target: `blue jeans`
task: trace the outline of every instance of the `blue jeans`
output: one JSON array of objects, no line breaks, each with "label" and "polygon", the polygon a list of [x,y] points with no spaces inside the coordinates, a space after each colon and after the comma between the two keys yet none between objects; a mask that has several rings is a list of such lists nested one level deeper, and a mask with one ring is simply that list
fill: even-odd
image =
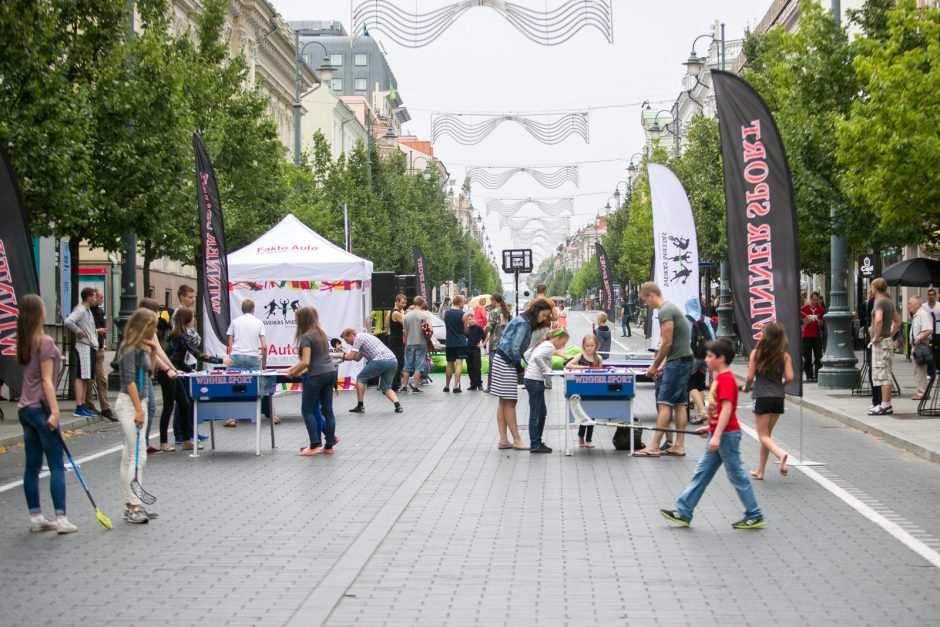
[{"label": "blue jeans", "polygon": [[231,367],[242,369],[256,369],[260,368],[261,364],[260,356],[254,355],[230,355],[231,363]]},{"label": "blue jeans", "polygon": [[542,444],[542,436],[547,414],[547,410],[545,400],[545,382],[529,379],[524,379],[524,385],[529,395],[529,421],[530,451]]},{"label": "blue jeans", "polygon": [[394,376],[398,369],[398,364],[397,359],[390,359],[386,360],[381,360],[369,361],[357,376],[357,383],[365,384],[366,382],[375,377],[379,377],[378,388],[380,392],[384,393],[392,388],[392,381]]},{"label": "blue jeans", "polygon": [[335,417],[333,411],[332,399],[337,380],[337,373],[333,372],[304,377],[301,404],[301,410],[308,433],[311,448],[320,446],[320,433],[323,432],[326,448],[331,449],[335,443]]},{"label": "blue jeans", "polygon": [[745,518],[762,518],[762,513],[756,500],[748,474],[740,458],[740,444],[742,431],[725,432],[721,438],[718,452],[712,453],[706,448],[703,456],[697,466],[690,483],[676,502],[676,511],[687,520],[692,519],[694,509],[720,466],[724,463],[727,476],[737,492],[738,496],[745,508]]},{"label": "blue jeans", "polygon": [[20,408],[17,415],[24,431],[25,465],[23,480],[24,492],[30,514],[41,514],[39,480],[44,454],[48,464],[51,475],[50,489],[56,515],[66,515],[66,487],[62,445],[55,432],[49,429],[45,412],[40,406]]},{"label": "blue jeans", "polygon": [[631,337],[632,336],[632,332],[631,328],[629,324],[629,317],[624,315],[621,319],[621,326],[622,334],[626,336]]}]

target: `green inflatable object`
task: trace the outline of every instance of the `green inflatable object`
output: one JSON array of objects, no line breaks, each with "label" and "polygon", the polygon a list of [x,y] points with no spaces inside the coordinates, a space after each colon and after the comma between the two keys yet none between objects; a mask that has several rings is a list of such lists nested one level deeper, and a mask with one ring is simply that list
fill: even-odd
[{"label": "green inflatable object", "polygon": [[[431,354],[432,366],[432,373],[444,373],[446,368],[446,355],[442,353],[440,354]],[[488,356],[483,356],[481,362],[481,374],[486,375],[489,371],[489,360]],[[463,366],[464,372],[466,375],[466,363],[465,361]]]}]

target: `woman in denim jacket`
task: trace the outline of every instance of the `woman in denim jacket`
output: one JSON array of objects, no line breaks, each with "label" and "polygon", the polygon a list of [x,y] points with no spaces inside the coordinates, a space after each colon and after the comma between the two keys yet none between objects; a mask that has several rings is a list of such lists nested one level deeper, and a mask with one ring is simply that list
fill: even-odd
[{"label": "woman in denim jacket", "polygon": [[[548,326],[552,311],[552,303],[543,299],[534,300],[525,312],[511,321],[505,328],[490,366],[490,384],[489,393],[499,398],[496,417],[500,439],[498,449],[528,450],[518,431],[516,413],[516,404],[518,397],[518,375],[522,370],[523,356],[530,344],[533,330]],[[509,443],[507,429],[512,436],[513,442]]]}]

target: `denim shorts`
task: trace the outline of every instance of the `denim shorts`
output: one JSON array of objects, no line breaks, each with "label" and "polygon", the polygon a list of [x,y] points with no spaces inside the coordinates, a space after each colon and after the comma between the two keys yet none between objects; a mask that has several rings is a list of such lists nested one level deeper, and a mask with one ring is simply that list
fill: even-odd
[{"label": "denim shorts", "polygon": [[657,403],[670,406],[688,405],[688,385],[693,366],[693,360],[667,362],[663,370],[660,384],[657,393]]},{"label": "denim shorts", "polygon": [[256,369],[260,368],[261,362],[260,356],[252,355],[231,355],[230,358],[232,367],[246,369]]},{"label": "denim shorts", "polygon": [[426,346],[418,345],[406,345],[405,347],[403,372],[412,373],[420,371],[425,372],[427,365],[427,357],[428,355]]},{"label": "denim shorts", "polygon": [[397,360],[392,359],[390,360],[381,360],[369,361],[365,367],[361,370],[357,376],[357,382],[365,384],[369,380],[375,377],[379,377],[378,389],[383,393],[391,389],[392,380],[398,368]]}]

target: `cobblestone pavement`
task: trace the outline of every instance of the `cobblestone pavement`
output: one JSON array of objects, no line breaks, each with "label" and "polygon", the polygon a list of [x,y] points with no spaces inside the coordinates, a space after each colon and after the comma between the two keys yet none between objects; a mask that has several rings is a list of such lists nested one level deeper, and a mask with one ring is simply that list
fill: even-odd
[{"label": "cobblestone pavement", "polygon": [[[22,467],[22,452],[0,454],[0,621],[6,625],[116,625],[158,623],[176,625],[374,625],[807,624],[902,625],[932,622],[940,609],[938,568],[795,467],[785,480],[769,464],[767,480],[754,485],[769,526],[758,532],[735,531],[729,526],[742,512],[733,490],[721,471],[703,498],[691,530],[673,528],[657,514],[683,490],[704,447],[704,440],[690,439],[686,459],[634,459],[612,449],[609,428],[596,428],[597,449],[566,457],[560,453],[563,431],[550,427],[546,438],[555,455],[496,450],[495,400],[485,394],[443,395],[438,377],[426,395],[402,397],[406,413],[394,415],[389,404],[370,389],[365,416],[347,414],[355,399],[344,393],[336,402],[341,442],[334,457],[299,458],[295,452],[306,442],[297,395],[279,398],[278,450],[254,457],[252,428],[216,429],[218,448],[192,460],[184,452],[151,456],[142,483],[158,497],[159,519],[140,527],[123,524],[117,452],[82,462],[82,469],[102,509],[116,522],[112,532],[99,526],[73,475],[68,476],[70,518],[81,527],[72,537],[27,533],[22,488],[14,484]],[[813,470],[931,549],[940,551],[940,468],[823,416],[802,410],[803,456],[828,464]],[[76,455],[88,456],[117,446],[119,433],[104,425],[71,439]],[[790,404],[776,434],[782,445],[799,458],[800,409]],[[653,412],[651,390],[641,385],[637,413],[648,420]],[[564,405],[558,384],[549,399],[550,426]],[[756,461],[757,443],[746,436],[742,453],[747,464]],[[588,327],[582,316],[572,316],[573,344]],[[742,398],[740,416],[752,426],[746,398]],[[524,392],[518,405],[522,423],[527,409]],[[48,479],[42,480],[43,504],[48,506]]]}]

